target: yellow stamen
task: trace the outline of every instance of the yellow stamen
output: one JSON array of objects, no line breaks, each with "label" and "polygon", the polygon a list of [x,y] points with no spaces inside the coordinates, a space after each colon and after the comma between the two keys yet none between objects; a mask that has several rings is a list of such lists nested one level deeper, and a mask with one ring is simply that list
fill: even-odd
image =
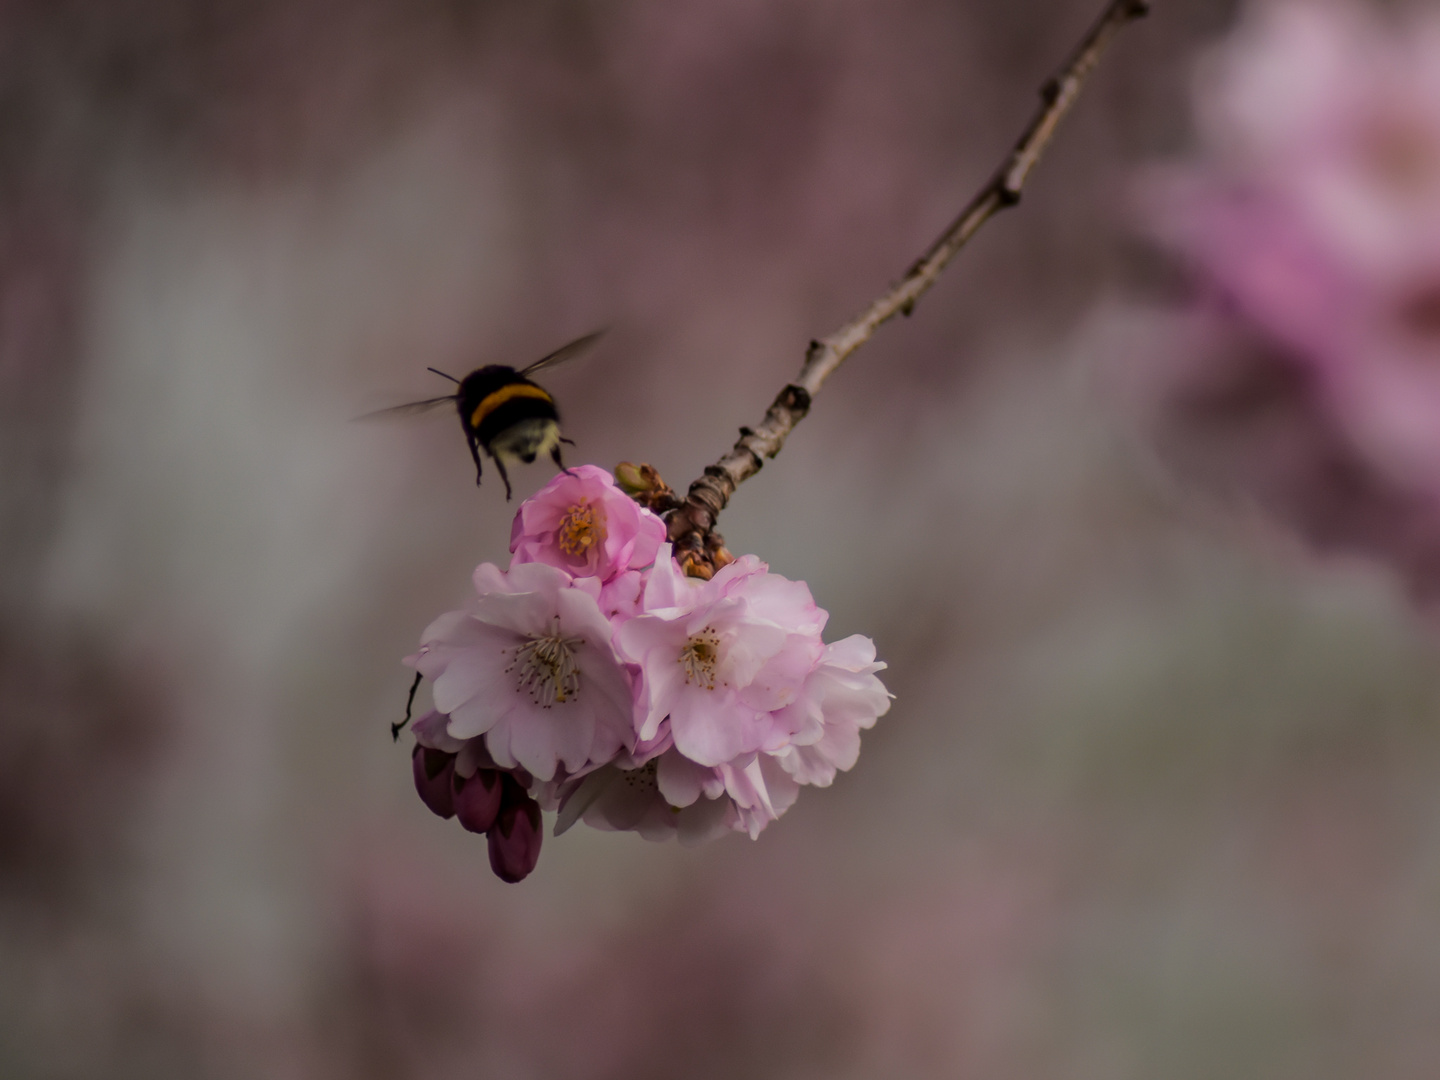
[{"label": "yellow stamen", "polygon": [[515,650],[514,661],[505,669],[506,673],[516,673],[516,691],[528,693],[535,703],[547,709],[574,699],[580,689],[581,675],[573,652],[582,643],[581,639],[568,639],[561,636],[557,618],[551,634],[531,636]]},{"label": "yellow stamen", "polygon": [[568,509],[561,522],[558,532],[558,542],[562,551],[569,555],[584,557],[592,547],[602,544],[606,538],[605,516],[603,507],[592,503],[587,499],[583,499]]},{"label": "yellow stamen", "polygon": [[696,684],[713,691],[715,687],[720,644],[720,639],[713,628],[707,626],[699,633],[689,638],[680,652],[678,660],[685,672],[686,682]]}]

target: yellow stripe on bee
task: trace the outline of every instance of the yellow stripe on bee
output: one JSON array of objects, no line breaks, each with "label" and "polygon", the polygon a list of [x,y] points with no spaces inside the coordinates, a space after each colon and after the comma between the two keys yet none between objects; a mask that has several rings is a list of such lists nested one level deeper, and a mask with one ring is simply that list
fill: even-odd
[{"label": "yellow stripe on bee", "polygon": [[549,402],[553,400],[547,392],[538,386],[525,383],[513,383],[502,387],[483,398],[471,415],[469,424],[473,428],[478,428],[487,416],[497,408],[509,401],[518,398],[531,398]]}]

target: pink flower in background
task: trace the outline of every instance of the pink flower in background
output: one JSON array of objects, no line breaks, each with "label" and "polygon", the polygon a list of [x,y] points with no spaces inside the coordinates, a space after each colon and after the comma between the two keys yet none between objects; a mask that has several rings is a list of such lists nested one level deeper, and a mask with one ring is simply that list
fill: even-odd
[{"label": "pink flower in background", "polygon": [[[1157,350],[1170,375],[1150,382],[1177,432],[1235,446],[1237,429],[1256,445],[1251,457],[1222,450],[1231,471],[1250,465],[1237,481],[1322,547],[1361,551],[1397,566],[1421,593],[1435,592],[1440,530],[1440,16],[1432,11],[1389,26],[1368,10],[1343,4],[1280,3],[1261,7],[1201,70],[1196,106],[1206,153],[1191,164],[1152,170],[1141,187],[1152,231],[1190,266],[1215,304],[1209,319],[1235,325],[1194,336],[1192,324]],[[1227,338],[1246,343],[1233,357],[1190,362],[1186,348],[1212,348]],[[1262,449],[1288,446],[1284,458]],[[1271,435],[1254,434],[1268,422]]]},{"label": "pink flower in background", "polygon": [[1371,8],[1349,3],[1301,3],[1292,1],[1257,6],[1238,32],[1200,67],[1195,112],[1208,155],[1199,171],[1216,180],[1267,193],[1305,223],[1320,243],[1345,265],[1383,275],[1408,265],[1432,266],[1440,229],[1440,16],[1415,10],[1403,22],[1384,22]]},{"label": "pink flower in background", "polygon": [[407,661],[433,682],[434,706],[449,718],[444,731],[455,740],[484,735],[488,753],[501,768],[522,767],[543,781],[552,778],[560,766],[570,775],[608,760],[634,743],[632,694],[629,677],[611,648],[611,628],[590,592],[574,587],[567,573],[541,563],[519,563],[506,574],[487,562],[473,575],[478,598],[472,610],[444,614],[423,632],[421,650]]},{"label": "pink flower in background", "polygon": [[665,523],[653,513],[641,507],[619,489],[610,473],[594,465],[581,465],[559,475],[521,506],[514,519],[511,541],[512,563],[540,562],[555,566],[579,577],[596,577],[605,583],[625,571],[649,567],[666,535]]},{"label": "pink flower in background", "polygon": [[663,546],[645,588],[640,614],[616,627],[616,644],[621,656],[641,669],[639,737],[652,739],[667,716],[677,751],[698,764],[717,766],[754,751],[783,747],[790,734],[777,713],[795,700],[823,650],[820,633],[826,619],[805,586],[769,573],[764,564],[748,556],[725,567],[708,582],[685,577],[671,557],[669,544]]}]

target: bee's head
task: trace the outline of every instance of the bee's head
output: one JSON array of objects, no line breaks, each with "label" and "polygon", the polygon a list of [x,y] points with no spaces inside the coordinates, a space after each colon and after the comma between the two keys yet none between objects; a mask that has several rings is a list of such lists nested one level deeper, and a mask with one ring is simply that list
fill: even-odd
[{"label": "bee's head", "polygon": [[487,393],[497,387],[516,380],[517,374],[514,368],[501,365],[488,365],[473,371],[460,382],[460,393]]}]

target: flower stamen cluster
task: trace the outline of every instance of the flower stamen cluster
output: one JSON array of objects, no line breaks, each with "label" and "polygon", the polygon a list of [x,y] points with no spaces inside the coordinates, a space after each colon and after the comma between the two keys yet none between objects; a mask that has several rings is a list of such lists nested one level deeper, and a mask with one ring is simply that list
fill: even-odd
[{"label": "flower stamen cluster", "polygon": [[566,638],[560,635],[557,621],[556,628],[551,634],[532,636],[514,650],[514,660],[505,673],[517,672],[516,689],[529,693],[533,702],[547,708],[566,702],[578,695],[581,677],[575,658],[575,651],[584,641],[578,638]]},{"label": "flower stamen cluster", "polygon": [[681,649],[678,660],[685,672],[687,684],[699,685],[713,692],[716,684],[716,671],[720,647],[720,639],[713,628],[707,626],[698,634],[692,635]]},{"label": "flower stamen cluster", "polygon": [[603,543],[606,538],[603,510],[599,510],[587,499],[582,499],[567,510],[561,521],[557,534],[558,544],[563,553],[584,558],[592,547]]}]

